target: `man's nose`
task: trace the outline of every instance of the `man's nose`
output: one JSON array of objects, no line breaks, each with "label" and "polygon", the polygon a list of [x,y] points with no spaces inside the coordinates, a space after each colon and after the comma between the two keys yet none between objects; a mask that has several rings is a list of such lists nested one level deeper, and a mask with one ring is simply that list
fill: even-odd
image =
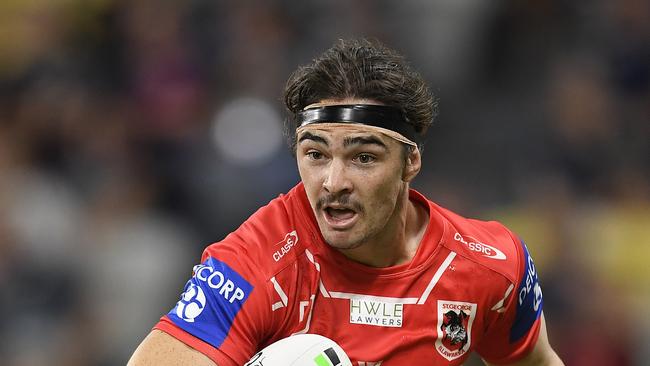
[{"label": "man's nose", "polygon": [[350,192],[352,189],[352,183],[348,176],[346,167],[344,162],[336,159],[334,159],[329,165],[327,169],[325,179],[323,183],[323,188],[328,192],[332,194],[342,192]]}]

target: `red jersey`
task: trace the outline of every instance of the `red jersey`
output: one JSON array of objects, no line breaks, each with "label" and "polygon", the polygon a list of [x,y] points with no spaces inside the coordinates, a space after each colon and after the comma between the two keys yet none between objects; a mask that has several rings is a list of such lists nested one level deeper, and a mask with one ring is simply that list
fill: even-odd
[{"label": "red jersey", "polygon": [[298,333],[317,333],[333,339],[344,349],[355,365],[460,365],[473,350],[490,363],[505,363],[514,361],[531,351],[538,337],[542,307],[542,296],[533,262],[524,244],[501,224],[464,218],[436,205],[414,190],[410,190],[410,200],[427,208],[430,217],[427,229],[415,255],[409,263],[385,268],[372,268],[350,260],[324,242],[302,184],[298,184],[287,194],[279,197],[260,209],[222,241],[208,246],[177,304],[155,327],[173,336],[206,355],[221,366],[242,365],[259,350],[280,339]]}]

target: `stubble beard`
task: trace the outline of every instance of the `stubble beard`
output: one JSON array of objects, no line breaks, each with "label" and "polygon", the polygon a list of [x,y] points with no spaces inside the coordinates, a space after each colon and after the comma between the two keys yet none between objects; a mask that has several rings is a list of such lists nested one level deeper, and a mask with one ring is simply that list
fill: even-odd
[{"label": "stubble beard", "polygon": [[331,240],[334,238],[328,238],[329,235],[323,235],[325,241],[330,247],[341,250],[349,250],[358,248],[364,245],[372,236],[370,233],[367,233],[361,237],[356,239],[343,241],[341,240]]},{"label": "stubble beard", "polygon": [[[387,228],[391,224],[391,220],[400,210],[404,208],[403,202],[401,200],[405,194],[408,195],[408,189],[402,189],[394,203],[391,213],[386,216],[384,223],[372,225],[368,222],[364,232],[358,234],[362,236],[355,239],[353,238],[343,243],[337,243],[327,238],[326,234],[322,234],[325,241],[330,247],[341,250],[350,250],[355,249],[372,242],[380,242],[383,229]],[[361,212],[365,212],[364,207],[359,204]],[[327,223],[322,224],[327,228]],[[350,236],[355,236],[352,232]],[[322,228],[320,233],[323,233]]]},{"label": "stubble beard", "polygon": [[[322,216],[323,214],[322,210],[324,206],[335,202],[344,205],[350,205],[355,210],[356,214],[361,216],[359,222],[365,217],[365,207],[359,202],[350,198],[350,195],[344,194],[346,195],[329,195],[322,197],[317,201],[316,206],[317,214],[320,214],[318,222],[319,228],[323,237],[325,242],[332,248],[343,250],[355,249],[363,245],[372,235],[372,233],[361,234],[362,237],[355,239],[342,242],[333,238],[342,232],[330,228],[325,220]],[[346,231],[348,236],[355,236],[354,230],[354,226],[350,231]]]},{"label": "stubble beard", "polygon": [[[323,223],[324,227],[327,231],[321,229],[322,236],[327,244],[331,247],[340,250],[352,250],[364,246],[373,241],[377,241],[378,236],[382,235],[382,229],[387,225],[391,218],[387,218],[385,222],[380,225],[372,225],[366,222],[357,222],[357,224],[365,224],[364,228],[352,228],[352,231],[345,233],[346,237],[341,238],[337,240],[333,238],[341,234],[341,232],[328,228],[326,223]],[[359,221],[363,221],[365,217],[361,217]],[[360,231],[353,230],[355,229],[360,230]]]}]

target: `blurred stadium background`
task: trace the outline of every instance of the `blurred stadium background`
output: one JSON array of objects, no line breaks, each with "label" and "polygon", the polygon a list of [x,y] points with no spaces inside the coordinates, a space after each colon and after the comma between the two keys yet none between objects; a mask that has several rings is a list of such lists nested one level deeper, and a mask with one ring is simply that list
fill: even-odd
[{"label": "blurred stadium background", "polygon": [[288,74],[342,37],[373,36],[405,54],[441,98],[441,115],[430,133],[424,156],[425,169],[414,185],[434,200],[465,215],[503,221],[525,238],[540,270],[551,342],[568,365],[647,365],[650,361],[650,46],[650,4],[647,0],[591,1],[547,0],[517,1],[448,0],[350,1],[76,0],[3,0],[0,4],[0,313],[0,363],[4,365],[122,365],[153,324],[174,304],[204,246],[223,237],[262,204],[298,182],[297,170],[279,129],[284,115],[279,97]]}]

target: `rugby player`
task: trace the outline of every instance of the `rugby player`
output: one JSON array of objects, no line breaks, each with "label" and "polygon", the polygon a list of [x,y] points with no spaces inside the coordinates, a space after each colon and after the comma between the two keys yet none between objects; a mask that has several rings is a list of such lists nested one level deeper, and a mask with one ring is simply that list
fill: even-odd
[{"label": "rugby player", "polygon": [[279,340],[296,334],[316,333],[338,342],[355,365],[460,365],[475,351],[488,364],[531,365],[559,365],[563,364],[549,344],[543,314],[543,297],[534,263],[523,241],[502,224],[465,218],[432,202],[409,186],[422,168],[421,151],[424,137],[437,112],[437,103],[421,76],[413,70],[401,55],[374,40],[341,40],[310,63],[293,72],[287,83],[283,99],[289,114],[288,124],[301,182],[260,209],[224,239],[207,247],[173,310],[163,316],[133,354],[130,365],[242,365],[259,350]]}]

